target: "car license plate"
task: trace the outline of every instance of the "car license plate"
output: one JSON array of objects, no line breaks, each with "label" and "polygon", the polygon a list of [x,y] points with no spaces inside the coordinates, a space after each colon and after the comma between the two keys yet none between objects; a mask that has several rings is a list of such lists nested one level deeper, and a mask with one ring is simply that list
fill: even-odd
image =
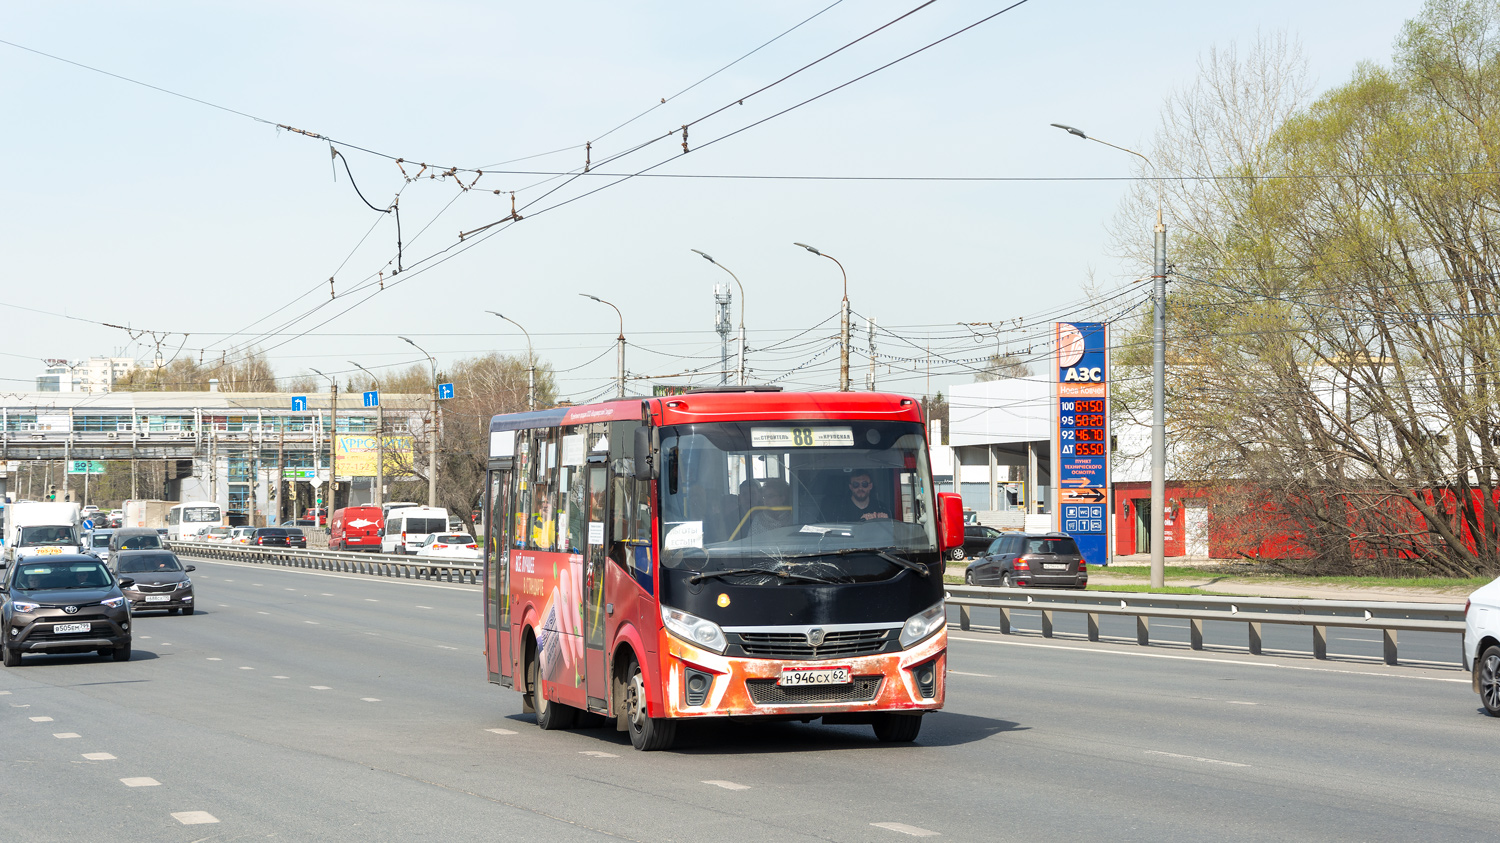
[{"label": "car license plate", "polygon": [[846,665],[836,667],[802,668],[783,668],[778,685],[785,687],[843,685],[851,683],[851,668]]},{"label": "car license plate", "polygon": [[144,601],[149,603],[162,602],[167,602],[170,600],[170,596],[166,595],[159,595],[155,596],[148,596],[144,597]]},{"label": "car license plate", "polygon": [[1043,566],[1045,570],[1066,570],[1068,566],[1066,563],[1045,563]]},{"label": "car license plate", "polygon": [[91,623],[65,623],[53,625],[53,633],[79,633],[91,631]]},{"label": "car license plate", "polygon": [[39,555],[56,555],[61,553],[61,547],[42,547],[37,549],[36,554]]}]

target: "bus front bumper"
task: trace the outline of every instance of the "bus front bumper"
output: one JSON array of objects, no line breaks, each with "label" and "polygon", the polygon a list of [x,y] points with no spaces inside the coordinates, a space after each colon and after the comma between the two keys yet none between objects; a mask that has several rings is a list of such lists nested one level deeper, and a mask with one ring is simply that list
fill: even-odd
[{"label": "bus front bumper", "polygon": [[[742,716],[820,717],[831,714],[937,710],[943,706],[946,680],[946,627],[903,652],[808,662],[723,656],[694,646],[662,630],[659,648],[663,658],[663,716],[675,718]],[[851,680],[848,684],[789,687],[780,686],[783,668],[825,668],[848,667]]]}]

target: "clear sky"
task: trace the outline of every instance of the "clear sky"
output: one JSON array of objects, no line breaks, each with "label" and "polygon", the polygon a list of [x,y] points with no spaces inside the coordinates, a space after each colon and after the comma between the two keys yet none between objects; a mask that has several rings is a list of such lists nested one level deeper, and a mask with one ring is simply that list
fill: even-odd
[{"label": "clear sky", "polygon": [[[730,278],[689,250],[708,251],[745,284],[751,379],[813,388],[835,386],[839,267],[791,245],[807,241],[844,263],[854,313],[878,319],[879,384],[913,394],[971,379],[962,361],[1002,348],[1023,351],[1050,318],[1080,312],[1090,271],[1108,289],[1144,272],[1109,257],[1106,228],[1127,188],[1122,182],[795,181],[641,177],[617,184],[606,174],[568,180],[500,171],[564,172],[608,158],[693,122],[686,156],[676,135],[601,165],[600,172],[803,176],[1128,176],[1129,157],[1049,127],[1067,122],[1125,147],[1149,144],[1164,96],[1192,82],[1202,52],[1283,28],[1302,40],[1320,89],[1343,82],[1359,61],[1387,62],[1402,23],[1421,8],[1412,0],[1218,2],[1214,0],[1032,0],[942,44],[751,129],[708,143],[857,77],[1006,7],[1007,3],[940,0],[765,92],[747,95],[920,5],[920,1],[682,2],[167,2],[7,3],[0,7],[0,38],[244,113],[231,113],[0,44],[0,102],[8,176],[0,184],[1,392],[30,390],[45,358],[189,353],[209,361],[252,345],[267,351],[279,373],[406,365],[419,358],[396,335],[408,335],[443,361],[492,350],[525,353],[521,333],[485,311],[498,310],[528,326],[539,355],[558,367],[562,395],[582,401],[611,391],[616,313],[577,294],[595,293],[623,310],[630,373],[676,383],[719,381],[712,287]],[[277,122],[334,138],[365,198],[382,209],[400,192],[403,274],[394,278],[396,220],[367,208],[325,142],[278,129]],[[406,181],[394,157],[414,176],[424,163],[488,171],[466,192],[451,179]],[[513,189],[523,219],[458,243],[458,235],[509,216]],[[805,20],[802,26],[679,96],[673,96]],[[855,386],[864,382],[867,337],[856,334]],[[956,322],[1007,323],[972,339]]]}]

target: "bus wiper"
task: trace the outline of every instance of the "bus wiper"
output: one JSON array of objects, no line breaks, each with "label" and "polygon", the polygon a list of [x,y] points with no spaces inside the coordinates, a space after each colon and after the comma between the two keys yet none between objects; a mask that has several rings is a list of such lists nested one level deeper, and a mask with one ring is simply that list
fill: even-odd
[{"label": "bus wiper", "polygon": [[775,576],[782,579],[819,583],[831,583],[831,580],[783,571],[760,568],[740,568],[698,573],[688,578],[689,584],[696,584],[706,579],[711,578],[750,574],[763,574]]},{"label": "bus wiper", "polygon": [[813,558],[833,556],[845,556],[861,553],[867,553],[875,555],[900,567],[915,571],[924,577],[930,577],[930,570],[926,565],[901,557],[897,556],[879,548],[849,548],[836,550],[820,551],[788,555],[781,557],[786,559]]}]

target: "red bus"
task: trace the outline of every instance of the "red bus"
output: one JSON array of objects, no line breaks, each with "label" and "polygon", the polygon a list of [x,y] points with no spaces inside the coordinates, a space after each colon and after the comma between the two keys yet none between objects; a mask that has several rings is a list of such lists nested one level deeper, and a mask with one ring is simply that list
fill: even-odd
[{"label": "red bus", "polygon": [[669,747],[680,720],[708,717],[758,717],[871,725],[881,741],[911,741],[918,735],[922,715],[944,705],[946,663],[943,551],[962,544],[962,507],[957,495],[934,494],[921,406],[909,397],[868,393],[783,393],[765,388],[735,388],[497,416],[491,419],[485,566],[486,654],[490,681],[519,690],[544,731],[608,717],[642,751]]}]

